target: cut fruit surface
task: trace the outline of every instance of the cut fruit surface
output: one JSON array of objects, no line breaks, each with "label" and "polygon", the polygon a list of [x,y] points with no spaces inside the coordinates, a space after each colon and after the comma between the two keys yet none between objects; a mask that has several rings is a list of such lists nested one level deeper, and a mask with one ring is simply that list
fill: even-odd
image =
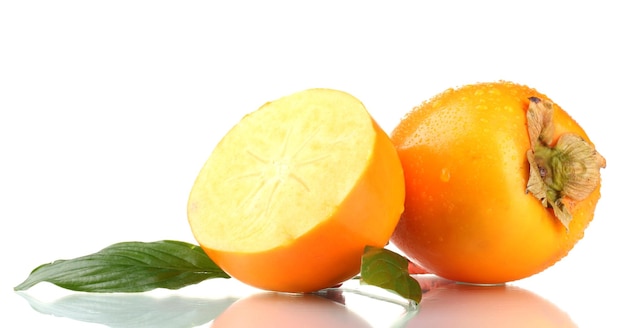
[{"label": "cut fruit surface", "polygon": [[214,261],[235,278],[259,288],[288,291],[306,291],[332,286],[358,273],[360,257],[365,245],[385,246],[403,209],[404,193],[404,180],[398,156],[388,137],[375,122],[360,101],[345,92],[327,89],[310,89],[268,103],[243,118],[218,144],[200,172],[190,194],[188,209],[189,222],[196,239]]}]

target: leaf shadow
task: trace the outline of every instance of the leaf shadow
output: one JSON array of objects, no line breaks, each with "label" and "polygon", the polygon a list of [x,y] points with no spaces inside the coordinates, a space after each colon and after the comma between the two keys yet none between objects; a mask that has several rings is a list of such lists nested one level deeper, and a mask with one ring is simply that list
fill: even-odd
[{"label": "leaf shadow", "polygon": [[239,298],[232,297],[213,299],[209,299],[186,297],[174,295],[163,297],[155,297],[143,294],[112,293],[108,294],[76,293],[48,302],[39,300],[26,292],[16,292],[21,296],[26,299],[32,308],[40,313],[59,317],[63,317],[83,322],[99,324],[115,328],[150,327],[165,327],[169,328],[182,327],[192,327],[208,323],[215,318]]}]

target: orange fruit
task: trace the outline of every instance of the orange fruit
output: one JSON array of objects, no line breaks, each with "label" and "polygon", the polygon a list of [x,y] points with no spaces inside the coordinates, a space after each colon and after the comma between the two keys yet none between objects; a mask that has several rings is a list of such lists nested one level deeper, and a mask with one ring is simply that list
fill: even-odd
[{"label": "orange fruit", "polygon": [[382,247],[387,244],[403,209],[404,195],[404,181],[401,163],[387,134],[377,125],[361,102],[347,93],[328,89],[309,89],[265,104],[258,110],[247,115],[227,133],[215,148],[196,179],[188,200],[188,220],[193,233],[202,248],[228,274],[249,285],[268,290],[294,292],[309,292],[336,285],[356,275],[360,269],[360,258],[366,245]]},{"label": "orange fruit", "polygon": [[339,302],[313,294],[293,294],[266,292],[249,296],[234,303],[215,319],[210,327],[217,328],[221,327],[228,328],[245,328],[252,327],[265,328],[320,327],[355,327],[370,328],[371,326],[361,317]]},{"label": "orange fruit", "polygon": [[494,82],[473,84],[445,91],[410,111],[392,132],[391,137],[402,162],[406,184],[405,210],[391,239],[400,250],[419,266],[439,276],[453,280],[472,283],[501,283],[525,278],[549,267],[567,254],[583,234],[593,216],[600,194],[600,169],[606,165],[603,157],[598,154],[585,132],[566,112],[544,95],[529,87],[509,82]]}]

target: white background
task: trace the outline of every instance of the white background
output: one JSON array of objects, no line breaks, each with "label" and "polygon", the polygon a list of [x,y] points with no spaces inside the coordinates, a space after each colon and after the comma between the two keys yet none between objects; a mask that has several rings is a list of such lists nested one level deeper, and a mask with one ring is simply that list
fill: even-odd
[{"label": "white background", "polygon": [[351,93],[361,100],[384,129],[390,132],[408,110],[447,88],[480,81],[508,80],[529,85],[548,95],[580,123],[608,161],[603,176],[602,197],[585,237],[564,260],[541,274],[515,283],[553,302],[582,327],[599,326],[599,322],[623,325],[624,272],[623,268],[625,223],[623,195],[625,161],[623,121],[618,117],[624,111],[626,22],[623,7],[618,1],[521,1],[517,2],[477,1],[371,1],[259,2],[171,1],[3,1],[0,6],[0,248],[1,255],[0,322],[19,322],[21,326],[47,325],[82,326],[86,324],[40,314],[31,309],[26,301],[11,290],[36,266],[56,259],[79,257],[119,241],[172,239],[194,242],[186,220],[186,200],[195,176],[219,139],[245,114],[274,99],[310,87],[336,88]]}]

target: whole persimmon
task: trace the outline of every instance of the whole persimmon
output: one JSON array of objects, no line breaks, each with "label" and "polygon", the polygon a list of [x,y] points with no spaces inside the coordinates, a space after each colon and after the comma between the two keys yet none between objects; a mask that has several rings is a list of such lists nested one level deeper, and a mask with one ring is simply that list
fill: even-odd
[{"label": "whole persimmon", "polygon": [[406,192],[405,209],[391,239],[394,245],[419,266],[443,278],[469,283],[494,284],[518,280],[543,271],[565,256],[583,236],[584,231],[592,219],[600,194],[600,170],[606,163],[582,128],[564,110],[543,94],[530,87],[510,82],[499,81],[472,84],[445,91],[410,111],[392,132],[391,137],[403,165]]}]

